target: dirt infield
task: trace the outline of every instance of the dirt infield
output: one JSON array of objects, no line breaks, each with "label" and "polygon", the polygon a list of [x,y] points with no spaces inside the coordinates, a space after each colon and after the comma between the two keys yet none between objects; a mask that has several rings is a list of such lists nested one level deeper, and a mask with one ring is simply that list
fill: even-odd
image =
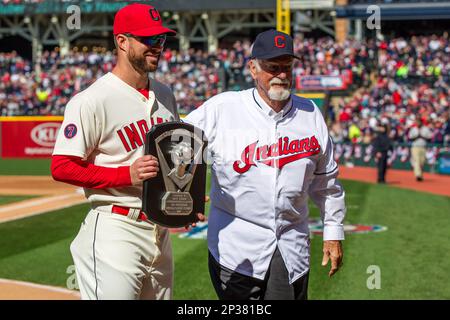
[{"label": "dirt infield", "polygon": [[0,195],[49,195],[62,194],[67,193],[74,192],[77,188],[64,183],[57,182],[53,180],[51,176],[0,176]]},{"label": "dirt infield", "polygon": [[[63,183],[55,182],[50,176],[0,176],[0,195],[34,195],[39,197],[32,199],[21,201],[0,206],[0,223],[19,219],[43,213],[68,207],[78,204],[86,202],[85,196],[80,189]],[[12,280],[0,279],[0,300],[70,300],[79,299],[79,293],[66,289],[34,284]]]},{"label": "dirt infield", "polygon": [[[421,182],[416,181],[412,171],[389,169],[387,171],[386,180],[387,184],[395,187],[412,190],[436,194],[450,197],[450,176],[427,173],[424,174],[424,180]],[[361,167],[355,167],[351,168],[343,166],[338,167],[340,171],[339,178],[342,179],[353,180],[370,183],[376,183],[377,179],[377,171],[375,168]]]},{"label": "dirt infield", "polygon": [[43,285],[36,284],[25,282],[4,279],[0,279],[0,300],[79,300],[80,296],[78,292],[66,289]]},{"label": "dirt infield", "polygon": [[0,223],[22,218],[68,207],[78,204],[87,202],[81,189],[62,183],[56,182],[49,176],[38,177],[32,176],[0,176],[0,195],[36,195],[41,197],[22,201],[0,206]]}]

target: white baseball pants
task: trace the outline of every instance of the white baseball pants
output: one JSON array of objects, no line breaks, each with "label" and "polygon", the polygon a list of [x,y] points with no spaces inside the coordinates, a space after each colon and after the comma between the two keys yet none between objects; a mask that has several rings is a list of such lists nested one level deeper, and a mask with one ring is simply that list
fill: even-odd
[{"label": "white baseball pants", "polygon": [[92,209],[88,214],[70,248],[74,260],[78,283],[82,299],[112,299],[116,300],[159,299],[171,299],[173,284],[173,268],[172,251],[169,230],[147,221],[135,221],[126,216]]}]

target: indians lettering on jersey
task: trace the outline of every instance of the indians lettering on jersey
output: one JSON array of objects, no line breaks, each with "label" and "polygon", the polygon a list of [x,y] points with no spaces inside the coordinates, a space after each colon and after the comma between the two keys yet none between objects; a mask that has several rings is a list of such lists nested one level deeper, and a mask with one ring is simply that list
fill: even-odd
[{"label": "indians lettering on jersey", "polygon": [[278,142],[270,145],[257,146],[258,141],[255,142],[247,146],[242,153],[241,160],[235,161],[233,164],[233,169],[240,174],[247,172],[252,166],[257,166],[257,163],[262,163],[268,166],[275,167],[280,169],[285,165],[303,158],[309,157],[320,153],[321,149],[316,137],[312,136],[307,138],[294,140],[290,141],[288,137],[279,138]]},{"label": "indians lettering on jersey", "polygon": [[[143,119],[136,122],[126,125],[121,129],[117,131],[117,133],[126,151],[130,152],[143,145],[145,141],[146,134],[149,130],[147,120]],[[150,118],[151,126],[165,122],[169,122],[169,119],[164,119],[160,117],[154,118],[156,119]],[[127,141],[126,136],[128,139]]]}]

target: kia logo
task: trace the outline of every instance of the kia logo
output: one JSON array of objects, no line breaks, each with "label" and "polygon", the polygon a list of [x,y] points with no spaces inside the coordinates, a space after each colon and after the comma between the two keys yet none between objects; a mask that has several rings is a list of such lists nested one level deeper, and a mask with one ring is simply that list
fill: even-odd
[{"label": "kia logo", "polygon": [[61,124],[59,123],[44,123],[39,125],[38,125],[32,129],[31,134],[31,139],[37,144],[44,147],[54,147],[56,140]]}]

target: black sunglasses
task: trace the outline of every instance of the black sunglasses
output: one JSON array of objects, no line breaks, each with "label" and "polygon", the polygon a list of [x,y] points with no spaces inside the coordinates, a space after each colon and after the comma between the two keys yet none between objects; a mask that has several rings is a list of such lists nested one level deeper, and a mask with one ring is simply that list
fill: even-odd
[{"label": "black sunglasses", "polygon": [[146,37],[136,36],[128,33],[124,33],[125,36],[133,38],[147,46],[154,47],[163,47],[165,43],[167,38],[166,34],[157,35],[153,36]]},{"label": "black sunglasses", "polygon": [[292,72],[293,67],[293,63],[286,64],[268,63],[261,61],[260,60],[260,65],[263,70],[271,74],[278,74],[283,72],[288,73]]}]

